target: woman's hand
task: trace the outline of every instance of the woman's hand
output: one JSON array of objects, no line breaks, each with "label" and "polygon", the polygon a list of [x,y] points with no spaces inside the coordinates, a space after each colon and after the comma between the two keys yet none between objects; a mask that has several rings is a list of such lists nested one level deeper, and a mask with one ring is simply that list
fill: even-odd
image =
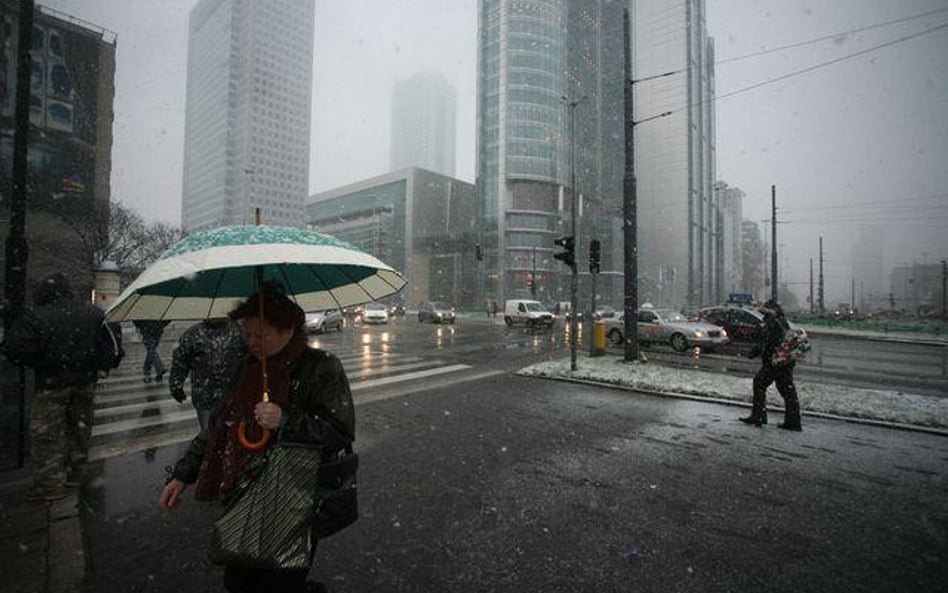
[{"label": "woman's hand", "polygon": [[257,423],[263,427],[271,430],[279,428],[282,418],[282,410],[279,405],[271,402],[258,402],[254,408],[254,412]]},{"label": "woman's hand", "polygon": [[185,483],[178,479],[173,479],[162,489],[159,500],[159,503],[162,508],[167,511],[174,509],[181,501],[180,496],[187,487]]}]

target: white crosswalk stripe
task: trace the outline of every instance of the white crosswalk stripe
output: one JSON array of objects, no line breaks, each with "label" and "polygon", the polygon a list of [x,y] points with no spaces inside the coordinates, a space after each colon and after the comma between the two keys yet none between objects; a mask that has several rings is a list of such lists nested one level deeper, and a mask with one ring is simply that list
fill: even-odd
[{"label": "white crosswalk stripe", "polygon": [[[90,461],[188,441],[195,436],[199,428],[194,410],[189,401],[178,403],[170,395],[167,384],[167,374],[161,383],[143,383],[140,371],[143,361],[141,357],[130,356],[107,378],[99,382],[96,394],[96,405],[90,450]],[[360,345],[335,352],[347,370],[356,405],[360,405],[360,393],[369,398],[371,389],[464,371],[473,368],[465,364],[448,364],[436,358],[428,359],[416,356],[367,351]],[[170,359],[162,348],[163,358],[170,367]]]}]

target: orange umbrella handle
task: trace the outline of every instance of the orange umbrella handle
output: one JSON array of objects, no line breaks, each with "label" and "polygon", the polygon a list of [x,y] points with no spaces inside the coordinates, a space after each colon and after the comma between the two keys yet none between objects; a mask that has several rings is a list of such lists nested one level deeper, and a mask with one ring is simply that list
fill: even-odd
[{"label": "orange umbrella handle", "polygon": [[[269,440],[270,434],[270,429],[262,428],[262,434],[260,440],[254,442],[249,440],[246,433],[246,422],[242,419],[238,427],[237,437],[238,441],[246,450],[255,452],[264,448]],[[268,390],[265,389],[261,400],[268,403],[269,399]]]},{"label": "orange umbrella handle", "polygon": [[260,439],[254,442],[249,440],[246,434],[246,424],[244,420],[241,420],[240,424],[238,425],[237,438],[242,447],[249,451],[258,451],[263,449],[269,440],[270,434],[269,429],[262,429],[262,435]]}]

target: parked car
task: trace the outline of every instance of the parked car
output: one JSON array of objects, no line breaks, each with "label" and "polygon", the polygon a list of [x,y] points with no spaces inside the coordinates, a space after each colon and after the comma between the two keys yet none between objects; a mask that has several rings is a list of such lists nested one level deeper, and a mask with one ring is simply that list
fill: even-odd
[{"label": "parked car", "polygon": [[[670,309],[639,309],[637,323],[638,340],[641,345],[646,346],[656,343],[667,343],[676,351],[683,352],[696,345],[708,350],[728,344],[730,340],[725,330],[712,324],[690,321],[677,311]],[[607,338],[614,344],[621,344],[624,340],[624,313],[604,321],[607,328]]]},{"label": "parked car", "polygon": [[429,321],[433,323],[455,323],[456,315],[454,308],[449,306],[445,303],[438,301],[424,301],[419,305],[418,314],[418,321],[421,322]]},{"label": "parked car", "polygon": [[319,311],[306,314],[305,323],[305,328],[308,333],[323,333],[331,331],[341,331],[344,325],[342,312],[338,309],[328,309],[330,310]]},{"label": "parked car", "polygon": [[530,327],[551,327],[554,323],[556,318],[539,301],[520,299],[506,300],[504,312],[504,320],[507,326],[511,327],[515,325],[524,325]]},{"label": "parked car", "polygon": [[362,312],[362,323],[376,323],[387,324],[389,320],[388,309],[384,304],[375,302],[364,304]]},{"label": "parked car", "polygon": [[616,311],[613,307],[606,305],[600,305],[598,309],[592,314],[592,320],[601,320],[616,317]]},{"label": "parked car", "polygon": [[763,329],[763,315],[756,310],[748,307],[728,306],[716,306],[699,309],[698,320],[718,326],[726,330],[729,337],[734,343],[759,343]]}]

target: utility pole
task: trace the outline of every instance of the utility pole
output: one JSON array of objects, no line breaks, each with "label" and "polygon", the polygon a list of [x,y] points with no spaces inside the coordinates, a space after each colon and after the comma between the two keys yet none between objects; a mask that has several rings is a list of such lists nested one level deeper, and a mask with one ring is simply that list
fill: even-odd
[{"label": "utility pole", "polygon": [[814,285],[813,264],[813,260],[811,257],[809,260],[810,281],[809,284],[809,304],[810,314],[813,314],[815,309],[814,294]]},{"label": "utility pole", "polygon": [[627,7],[623,12],[624,42],[623,46],[625,67],[624,102],[625,168],[623,183],[624,202],[623,215],[624,256],[624,325],[623,329],[624,343],[623,358],[624,362],[634,362],[639,360],[639,343],[637,333],[637,316],[638,302],[637,279],[637,185],[634,168],[634,137],[633,84],[631,60],[631,37],[629,12]]},{"label": "utility pole", "polygon": [[948,308],[946,308],[946,301],[948,301],[948,294],[946,294],[946,287],[948,287],[948,260],[942,260],[942,315],[943,319],[948,319]]},{"label": "utility pole", "polygon": [[823,266],[824,262],[823,251],[823,239],[820,235],[819,242],[819,276],[818,299],[819,306],[818,311],[821,316],[825,314],[824,289],[824,277]]},{"label": "utility pole", "polygon": [[849,309],[854,312],[856,308],[855,302],[856,304],[855,295],[855,277],[852,277],[851,282],[851,299]]},{"label": "utility pole", "polygon": [[531,283],[531,298],[536,301],[536,247],[532,247],[532,260]]},{"label": "utility pole", "polygon": [[[19,4],[16,91],[16,98],[14,118],[14,138],[12,160],[12,187],[10,209],[10,227],[5,247],[6,251],[4,298],[6,305],[4,309],[3,325],[6,336],[15,319],[23,314],[25,308],[28,255],[28,245],[25,238],[26,216],[28,197],[27,184],[31,66],[30,52],[32,43],[34,0],[21,0]],[[26,423],[25,410],[25,368],[17,364],[17,376],[14,389],[18,395],[18,467],[23,467],[24,463]]]},{"label": "utility pole", "polygon": [[776,208],[775,185],[771,185],[772,199],[772,205],[771,228],[772,232],[771,259],[771,298],[774,302],[778,302],[778,297],[777,276],[778,272],[777,265],[777,217]]}]

